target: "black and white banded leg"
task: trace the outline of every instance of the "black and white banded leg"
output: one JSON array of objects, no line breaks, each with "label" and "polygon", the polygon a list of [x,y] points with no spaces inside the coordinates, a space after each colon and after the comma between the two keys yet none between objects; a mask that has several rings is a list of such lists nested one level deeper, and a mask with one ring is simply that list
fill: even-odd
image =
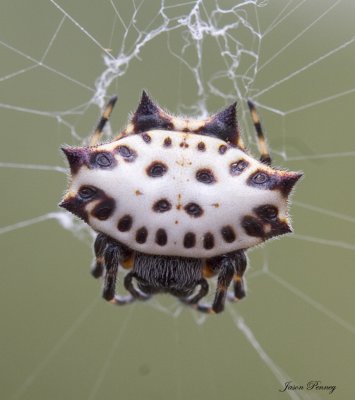
[{"label": "black and white banded leg", "polygon": [[228,300],[235,301],[240,300],[246,296],[246,291],[243,276],[246,270],[247,266],[247,259],[244,251],[242,250],[236,252],[234,260],[235,266],[235,272],[233,278],[233,292],[228,292]]},{"label": "black and white banded leg", "polygon": [[215,295],[213,300],[212,305],[199,303],[191,305],[198,311],[211,314],[216,313],[220,313],[224,310],[225,302],[227,295],[228,289],[236,272],[235,267],[235,254],[229,254],[227,255],[219,256],[208,260],[208,264],[215,270],[218,270],[217,285]]},{"label": "black and white banded leg", "polygon": [[258,147],[260,154],[260,161],[265,164],[271,166],[271,159],[267,144],[262,127],[259,116],[256,110],[254,103],[250,100],[248,100],[248,104],[251,115],[255,130],[257,134],[257,141]]},{"label": "black and white banded leg", "polygon": [[103,234],[99,233],[96,238],[94,246],[95,256],[95,261],[91,270],[92,275],[96,278],[103,277],[103,290],[102,294],[103,298],[113,304],[122,305],[128,304],[137,299],[146,300],[149,296],[145,296],[134,288],[132,281],[133,276],[131,272],[127,274],[124,280],[124,286],[130,294],[126,296],[123,296],[116,294],[116,286],[118,269],[120,265],[126,264],[132,257],[132,252],[125,246]]},{"label": "black and white banded leg", "polygon": [[115,96],[110,99],[106,105],[101,117],[91,138],[89,144],[90,146],[94,146],[97,145],[101,138],[103,130],[111,114],[117,100],[117,96]]}]

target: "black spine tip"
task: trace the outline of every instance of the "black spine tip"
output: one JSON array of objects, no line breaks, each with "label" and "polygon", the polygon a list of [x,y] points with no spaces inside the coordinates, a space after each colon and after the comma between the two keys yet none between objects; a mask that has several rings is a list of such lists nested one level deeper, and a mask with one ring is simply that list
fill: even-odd
[{"label": "black spine tip", "polygon": [[65,198],[57,205],[60,207],[66,209],[66,210],[75,214],[78,207],[77,208],[77,203],[78,203],[75,198]]},{"label": "black spine tip", "polygon": [[79,169],[83,164],[87,164],[88,162],[88,152],[86,148],[82,147],[70,147],[62,146],[61,149],[65,155],[69,163],[70,168],[72,173],[73,174],[77,173]]},{"label": "black spine tip", "polygon": [[234,102],[229,106],[224,109],[215,115],[215,118],[228,127],[236,128],[237,122],[236,116],[236,112],[237,102]]},{"label": "black spine tip", "polygon": [[141,100],[144,99],[150,99],[150,98],[147,91],[144,89],[142,91]]},{"label": "black spine tip", "polygon": [[159,107],[154,103],[145,90],[143,90],[138,108],[135,113],[136,116],[142,116],[158,114],[159,112]]},{"label": "black spine tip", "polygon": [[66,157],[70,165],[78,158],[78,153],[76,150],[76,148],[68,146],[61,146],[60,148]]},{"label": "black spine tip", "polygon": [[140,102],[131,120],[133,127],[133,133],[137,133],[146,132],[152,129],[159,129],[170,130],[174,128],[171,122],[171,118],[156,104],[150,98],[145,90],[143,90]]},{"label": "black spine tip", "polygon": [[212,136],[217,137],[227,142],[237,144],[239,137],[238,125],[236,112],[237,102],[235,102],[213,116],[210,120],[203,128],[203,133]]},{"label": "black spine tip", "polygon": [[59,207],[67,209],[66,208],[66,204],[65,200],[62,200],[58,205]]},{"label": "black spine tip", "polygon": [[67,152],[68,154],[69,152],[70,147],[68,146],[63,145],[63,146],[60,147],[61,151],[67,156]]},{"label": "black spine tip", "polygon": [[298,180],[303,176],[303,172],[286,172],[285,174],[280,177],[277,187],[285,197],[288,197]]}]

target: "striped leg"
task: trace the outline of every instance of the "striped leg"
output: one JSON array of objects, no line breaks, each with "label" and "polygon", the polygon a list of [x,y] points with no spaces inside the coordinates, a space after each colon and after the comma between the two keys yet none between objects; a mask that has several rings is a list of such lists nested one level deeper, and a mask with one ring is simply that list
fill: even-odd
[{"label": "striped leg", "polygon": [[225,301],[227,296],[227,292],[230,284],[235,274],[235,269],[234,256],[227,255],[223,256],[214,258],[216,259],[209,260],[209,263],[214,264],[218,264],[219,268],[219,272],[217,280],[217,286],[215,296],[212,305],[200,304],[196,304],[196,309],[201,312],[213,314],[214,313],[221,313],[224,309]]},{"label": "striped leg", "polygon": [[111,114],[115,104],[117,100],[117,96],[114,96],[109,100],[99,121],[94,133],[91,138],[89,144],[89,146],[93,146],[97,145],[102,135],[102,132]]},{"label": "striped leg", "polygon": [[201,299],[207,295],[209,288],[208,282],[205,278],[201,278],[197,283],[200,287],[199,291],[193,296],[191,297],[184,298],[180,298],[180,301],[187,305],[194,305],[198,303]]},{"label": "striped leg", "polygon": [[127,291],[132,295],[134,299],[146,301],[145,300],[151,299],[151,295],[145,293],[141,290],[136,288],[133,284],[133,278],[136,278],[134,272],[129,272],[126,276],[124,280],[124,285]]},{"label": "striped leg", "polygon": [[118,268],[120,264],[123,264],[126,269],[131,262],[132,258],[132,251],[125,246],[111,239],[104,234],[99,233],[96,238],[94,245],[95,256],[96,258],[91,269],[92,275],[96,278],[103,277],[103,294],[104,299],[114,304],[124,305],[129,303],[136,299],[132,295],[124,296],[120,296],[115,294]]},{"label": "striped leg", "polygon": [[103,290],[102,294],[103,298],[113,304],[122,305],[128,304],[135,300],[135,299],[131,294],[126,296],[120,296],[115,293],[116,289],[116,284],[118,267],[122,258],[123,253],[121,247],[119,243],[107,238],[107,246],[104,253],[104,257],[106,270],[104,276]]},{"label": "striped leg", "polygon": [[104,276],[104,280],[103,291],[102,295],[107,301],[111,301],[115,297],[115,293],[117,274],[120,256],[119,247],[113,243],[108,242],[107,246],[104,253],[104,257],[106,269]]},{"label": "striped leg", "polygon": [[93,277],[98,278],[102,277],[104,270],[104,253],[107,243],[107,238],[105,234],[99,233],[96,238],[95,241],[94,245],[95,259],[91,268],[91,273]]},{"label": "striped leg", "polygon": [[106,249],[109,243],[116,243],[120,248],[120,265],[125,269],[131,269],[133,265],[134,261],[134,252],[125,245],[114,242],[103,233],[99,233],[96,238],[94,244],[94,248],[95,258],[91,268],[91,273],[95,278],[99,278],[103,276],[105,265],[105,261],[104,257]]},{"label": "striped leg", "polygon": [[233,293],[229,293],[228,299],[233,301],[240,300],[246,296],[245,284],[244,283],[243,276],[245,272],[247,265],[247,259],[244,251],[241,250],[236,253],[235,262],[235,273],[233,279]]},{"label": "striped leg", "polygon": [[260,121],[260,119],[257,113],[254,103],[250,100],[248,100],[248,104],[252,119],[257,135],[258,144],[258,148],[261,156],[260,157],[260,161],[270,166],[271,164],[271,159],[265,138]]}]

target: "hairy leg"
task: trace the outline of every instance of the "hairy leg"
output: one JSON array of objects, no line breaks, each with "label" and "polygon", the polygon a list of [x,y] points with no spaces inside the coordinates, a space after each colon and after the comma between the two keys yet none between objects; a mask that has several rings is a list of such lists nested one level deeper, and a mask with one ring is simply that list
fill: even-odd
[{"label": "hairy leg", "polygon": [[244,251],[241,250],[236,253],[235,264],[235,273],[233,279],[233,295],[231,292],[231,296],[228,296],[229,299],[233,301],[240,300],[246,296],[246,291],[243,276],[246,270],[247,266],[247,259]]},{"label": "hairy leg", "polygon": [[213,267],[214,270],[218,269],[219,271],[217,281],[217,286],[214,298],[212,305],[204,304],[197,304],[196,309],[201,312],[208,313],[218,313],[223,312],[228,289],[231,282],[235,273],[235,268],[234,255],[224,255],[209,260],[209,264]]},{"label": "hairy leg", "polygon": [[91,273],[93,277],[98,278],[102,277],[102,276],[104,272],[104,253],[107,243],[107,236],[101,233],[99,233],[96,238],[94,244],[95,259],[92,265],[91,269]]},{"label": "hairy leg", "polygon": [[127,261],[131,260],[132,256],[132,252],[127,247],[112,239],[102,233],[99,233],[96,238],[94,245],[95,259],[91,271],[92,275],[96,278],[103,277],[103,290],[102,295],[104,299],[114,304],[122,305],[127,304],[135,300],[135,299],[131,294],[127,296],[121,296],[116,294],[116,288],[117,274],[120,264],[127,264]]},{"label": "hairy leg", "polygon": [[134,272],[129,272],[125,277],[124,282],[124,286],[126,289],[135,299],[140,300],[147,300],[151,298],[151,296],[140,289],[137,289],[133,284],[133,278],[137,277],[135,276]]},{"label": "hairy leg", "polygon": [[197,304],[200,300],[208,294],[209,286],[207,281],[205,278],[201,278],[201,280],[197,282],[196,286],[200,286],[199,290],[196,294],[191,297],[184,298],[180,298],[181,301],[185,304],[189,305],[193,305]]},{"label": "hairy leg", "polygon": [[248,100],[248,104],[251,115],[253,122],[257,135],[257,139],[258,147],[260,154],[260,161],[268,165],[271,165],[271,159],[267,144],[265,138],[263,130],[261,124],[260,119],[257,113],[254,103],[250,100]]},{"label": "hairy leg", "polygon": [[99,121],[94,133],[91,138],[89,144],[90,146],[94,146],[97,145],[101,138],[103,130],[110,116],[115,104],[117,100],[117,96],[113,96],[108,102]]}]

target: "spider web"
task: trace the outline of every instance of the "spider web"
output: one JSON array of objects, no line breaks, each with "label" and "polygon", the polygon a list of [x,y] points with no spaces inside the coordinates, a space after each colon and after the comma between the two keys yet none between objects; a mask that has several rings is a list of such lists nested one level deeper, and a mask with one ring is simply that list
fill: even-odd
[{"label": "spider web", "polygon": [[[96,399],[151,397],[158,398],[262,398],[321,399],[330,397],[329,390],[299,390],[280,392],[286,382],[305,386],[310,380],[337,386],[331,397],[338,399],[352,398],[355,389],[353,381],[355,320],[353,310],[355,194],[354,186],[355,133],[351,119],[355,92],[354,66],[355,35],[352,18],[355,4],[347,0],[327,1],[226,1],[95,1],[88,3],[55,0],[34,2],[2,1],[0,32],[0,108],[3,129],[0,162],[2,180],[1,235],[2,243],[1,292],[1,397],[8,399],[61,398]],[[86,227],[56,207],[66,183],[66,167],[58,149],[61,144],[84,144],[108,96],[119,94],[118,106],[105,133],[109,137],[125,125],[129,113],[134,109],[144,87],[167,109],[180,114],[204,116],[236,100],[245,142],[256,155],[254,134],[246,108],[246,98],[253,98],[263,119],[275,165],[306,172],[291,204],[295,233],[249,253],[248,298],[237,304],[229,304],[223,316],[206,317],[182,308],[173,298],[158,297],[150,302],[116,309],[100,301],[98,281],[91,279],[85,266],[90,264],[92,236]]]}]

